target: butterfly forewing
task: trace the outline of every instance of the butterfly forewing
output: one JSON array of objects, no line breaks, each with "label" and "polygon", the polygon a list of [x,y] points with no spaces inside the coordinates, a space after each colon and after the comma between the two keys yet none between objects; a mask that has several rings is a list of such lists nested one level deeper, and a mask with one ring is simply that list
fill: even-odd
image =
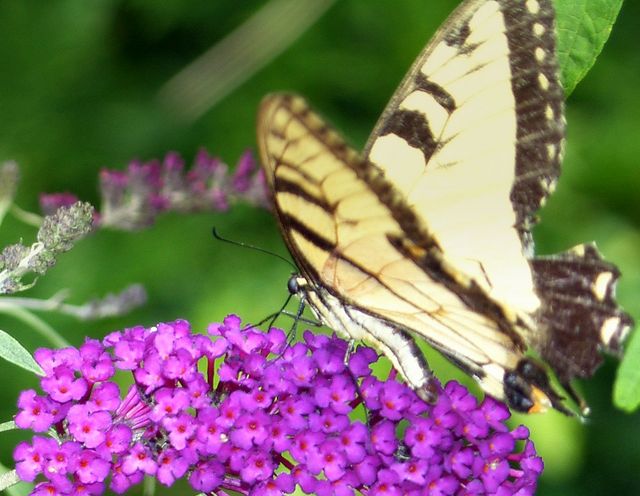
[{"label": "butterfly forewing", "polygon": [[494,300],[526,314],[534,313],[540,305],[529,264],[523,253],[531,251],[529,231],[532,216],[555,181],[559,171],[559,158],[563,133],[562,92],[558,82],[554,50],[553,13],[548,0],[466,1],[446,22],[420,56],[389,103],[367,144],[365,154],[384,171],[388,179],[406,195],[406,200],[421,216],[454,268],[473,278]]},{"label": "butterfly forewing", "polygon": [[[480,378],[486,377],[487,387],[497,396],[501,395],[501,379],[505,369],[514,367],[522,356],[523,346],[517,335],[504,332],[496,321],[472,309],[441,281],[408,257],[392,243],[393,238],[405,238],[410,223],[420,223],[409,208],[391,194],[385,197],[385,192],[393,191],[376,168],[362,160],[297,97],[274,95],[264,100],[259,119],[258,132],[261,155],[271,182],[277,214],[289,248],[306,278],[318,293],[326,292],[337,298],[353,312],[362,312],[374,318],[420,335],[470,373]],[[340,329],[358,339],[371,339],[369,326],[364,330],[353,322]],[[393,335],[374,335],[376,343],[392,349]],[[422,237],[414,236],[421,245],[429,246],[428,233],[422,233]]]}]

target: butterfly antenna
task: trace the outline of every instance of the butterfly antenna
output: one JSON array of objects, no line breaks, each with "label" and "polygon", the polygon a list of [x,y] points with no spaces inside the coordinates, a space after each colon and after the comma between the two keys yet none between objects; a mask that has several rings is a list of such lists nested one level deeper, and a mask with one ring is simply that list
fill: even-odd
[{"label": "butterfly antenna", "polygon": [[294,272],[298,272],[298,269],[291,261],[284,257],[276,253],[257,246],[242,242],[226,238],[220,235],[220,234],[215,226],[212,229],[212,233],[215,238],[220,241],[228,243],[243,248],[250,249],[270,255],[275,257],[283,261],[289,265],[293,268]]},{"label": "butterfly antenna", "polygon": [[[306,304],[304,298],[300,298],[300,303],[295,314],[288,313],[285,309],[294,294],[291,291],[284,303],[278,311],[269,315],[256,324],[249,324],[245,327],[261,326],[264,322],[269,321],[267,330],[271,328],[281,314],[287,315],[293,317],[293,324],[287,335],[287,342],[290,344],[293,340],[297,332],[297,326],[300,321],[316,326],[320,326],[320,323],[302,317]],[[294,273],[298,273],[298,268],[288,259],[276,253],[257,246],[241,242],[223,237],[214,225],[212,229],[212,233],[215,238],[220,241],[244,248],[250,249],[273,256],[283,261],[292,267]]]},{"label": "butterfly antenna", "polygon": [[293,295],[290,294],[286,299],[284,303],[279,310],[267,316],[256,324],[256,326],[260,326],[269,320],[269,323],[266,328],[267,330],[271,328],[274,324],[278,317],[283,314],[289,314],[284,310],[290,301]]},{"label": "butterfly antenna", "polygon": [[[227,238],[221,235],[218,231],[216,225],[212,229],[212,233],[215,239],[227,243],[243,248],[250,249],[273,256],[285,262],[293,268],[294,272],[298,271],[297,267],[289,260],[282,256],[276,253],[257,246]],[[285,309],[291,299],[292,294],[289,295],[280,309],[276,312],[268,315],[256,324],[247,324],[246,328],[256,326],[260,326],[268,321],[267,330],[272,327],[279,316],[285,313]]]}]

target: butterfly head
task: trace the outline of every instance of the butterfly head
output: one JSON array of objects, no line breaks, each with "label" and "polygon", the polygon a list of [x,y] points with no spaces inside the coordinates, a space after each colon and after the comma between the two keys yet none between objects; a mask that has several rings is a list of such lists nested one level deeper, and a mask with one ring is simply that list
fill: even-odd
[{"label": "butterfly head", "polygon": [[301,277],[297,274],[292,274],[287,283],[287,287],[290,294],[296,296],[294,295],[299,295],[301,291],[303,286],[307,284],[305,279]]},{"label": "butterfly head", "polygon": [[307,278],[297,273],[293,273],[288,280],[287,284],[287,288],[290,294],[297,297],[302,299],[306,299],[309,294],[314,291],[314,288]]},{"label": "butterfly head", "polygon": [[505,373],[504,378],[504,396],[511,409],[526,413],[541,413],[553,408],[570,416],[575,414],[563,405],[564,398],[557,393],[550,384],[546,370],[538,363],[531,358],[527,357],[520,360],[516,368]]}]

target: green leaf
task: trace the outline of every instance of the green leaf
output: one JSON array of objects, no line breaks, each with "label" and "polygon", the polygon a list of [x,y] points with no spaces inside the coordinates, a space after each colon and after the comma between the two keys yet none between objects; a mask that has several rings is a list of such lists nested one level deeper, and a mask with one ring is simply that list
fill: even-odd
[{"label": "green leaf", "polygon": [[617,371],[617,378],[614,387],[614,393],[613,400],[615,405],[619,408],[628,412],[636,410],[640,404],[640,333],[636,332],[632,337],[626,348],[624,358]]},{"label": "green leaf", "polygon": [[10,470],[2,465],[0,463],[0,491],[9,496],[25,496],[29,494],[33,488],[33,485],[21,482],[15,470]]},{"label": "green leaf", "polygon": [[16,429],[17,427],[14,421],[8,421],[6,422],[0,423],[0,432],[2,432]]},{"label": "green leaf", "polygon": [[593,65],[609,36],[622,4],[622,0],[554,0],[557,18],[558,56],[561,69],[561,77],[566,96],[570,94],[584,77]]},{"label": "green leaf", "polygon": [[23,368],[38,375],[44,375],[43,371],[30,354],[15,338],[0,329],[0,356],[11,363]]}]

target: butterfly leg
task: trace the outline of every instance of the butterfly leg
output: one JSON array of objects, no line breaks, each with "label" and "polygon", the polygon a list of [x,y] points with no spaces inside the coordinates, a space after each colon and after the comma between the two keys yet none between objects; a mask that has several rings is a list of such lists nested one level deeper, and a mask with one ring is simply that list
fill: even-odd
[{"label": "butterfly leg", "polygon": [[370,413],[366,406],[358,378],[352,371],[349,365],[350,359],[354,353],[356,349],[356,342],[354,338],[349,338],[347,348],[345,352],[344,359],[344,364],[348,374],[351,379],[354,386],[355,390],[356,399],[362,404],[365,410],[365,419],[367,427],[370,428],[371,426],[370,417]]}]

